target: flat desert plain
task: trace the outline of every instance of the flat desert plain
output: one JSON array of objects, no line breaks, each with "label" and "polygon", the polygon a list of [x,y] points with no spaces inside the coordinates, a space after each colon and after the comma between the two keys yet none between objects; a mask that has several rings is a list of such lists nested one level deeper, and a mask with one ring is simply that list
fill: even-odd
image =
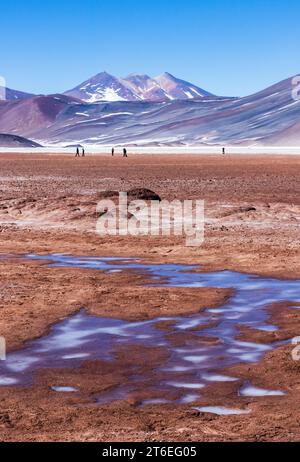
[{"label": "flat desert plain", "polygon": [[[128,159],[106,155],[78,158],[65,154],[37,154],[0,154],[0,265],[1,269],[0,314],[0,334],[6,342],[7,356],[0,364],[0,440],[5,441],[292,441],[300,439],[300,361],[291,340],[300,335],[300,281],[299,232],[300,210],[300,157],[279,155],[129,155]],[[166,200],[200,199],[205,201],[205,240],[201,246],[187,247],[184,236],[99,236],[96,232],[97,202],[104,197],[115,198],[113,191],[131,191],[137,188],[151,190]],[[117,256],[122,260],[96,260]]]}]

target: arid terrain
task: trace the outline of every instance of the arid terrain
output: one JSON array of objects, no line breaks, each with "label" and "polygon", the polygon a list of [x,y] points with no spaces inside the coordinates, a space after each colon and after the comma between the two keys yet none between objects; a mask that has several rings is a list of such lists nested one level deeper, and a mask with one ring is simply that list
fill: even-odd
[{"label": "arid terrain", "polygon": [[[54,325],[84,308],[88,314],[133,322],[173,316],[193,315],[208,308],[218,309],[232,296],[233,288],[197,287],[151,287],[148,274],[126,271],[108,274],[100,270],[48,266],[47,255],[56,253],[87,257],[135,257],[148,264],[174,263],[200,265],[194,272],[210,272],[228,270],[284,280],[300,280],[299,235],[300,209],[300,156],[194,155],[129,155],[128,159],[101,155],[76,159],[70,155],[32,154],[0,154],[0,335],[6,339],[8,354],[20,350],[31,341],[47,335]],[[192,404],[177,404],[175,395],[173,404],[140,405],[147,398],[148,380],[167,359],[168,354],[163,346],[116,345],[113,360],[83,360],[80,367],[46,367],[35,371],[33,383],[0,386],[0,440],[5,441],[257,441],[294,441],[300,439],[300,362],[293,360],[291,339],[300,335],[300,310],[290,308],[290,300],[281,300],[266,307],[270,315],[269,323],[277,325],[279,330],[267,331],[241,327],[238,340],[268,345],[278,340],[282,342],[255,363],[236,364],[223,370],[223,374],[239,377],[235,382],[213,382],[201,391],[198,401]],[[205,240],[202,246],[186,247],[184,236],[131,236],[101,237],[96,234],[97,202],[104,197],[115,198],[114,191],[129,191],[133,198],[137,188],[150,190],[167,200],[203,199],[205,203]],[[96,397],[119,386],[129,383],[133,375],[139,375],[144,393],[128,393],[124,399],[98,404]],[[172,335],[167,321],[156,328],[168,331],[168,340],[177,348],[192,342],[208,342],[190,329]],[[285,391],[283,396],[239,396],[238,391],[244,381],[258,388]],[[246,410],[249,414],[221,416],[194,409],[212,404],[212,397],[215,405]],[[51,387],[63,382],[79,391],[73,393],[57,393]],[[43,260],[20,258],[28,253],[46,256]]]}]

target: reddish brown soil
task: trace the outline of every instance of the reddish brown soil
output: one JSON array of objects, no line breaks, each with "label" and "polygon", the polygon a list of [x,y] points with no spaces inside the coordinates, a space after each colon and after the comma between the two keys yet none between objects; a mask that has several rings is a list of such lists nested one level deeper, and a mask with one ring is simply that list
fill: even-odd
[{"label": "reddish brown soil", "polygon": [[[300,158],[292,156],[153,156],[136,156],[125,159],[101,156],[82,159],[36,154],[32,155],[0,155],[0,252],[17,254],[57,252],[91,256],[136,256],[148,262],[197,263],[205,270],[229,269],[284,278],[300,278],[299,240],[300,190],[299,180]],[[299,440],[300,398],[299,363],[292,360],[292,346],[287,344],[266,355],[259,364],[238,366],[225,373],[235,374],[259,387],[288,391],[285,397],[250,398],[236,397],[238,383],[213,384],[202,392],[201,405],[209,404],[213,395],[216,404],[251,409],[250,415],[222,417],[200,413],[189,406],[167,405],[140,407],[136,396],[106,406],[96,406],[93,401],[100,392],[120,383],[126,383],[131,366],[138,365],[141,372],[163,362],[165,353],[161,348],[134,348],[117,351],[118,367],[102,362],[84,362],[81,368],[69,370],[40,370],[33,387],[1,387],[0,439],[5,441],[60,440],[203,441],[230,440]],[[116,273],[108,277],[100,271],[50,268],[43,262],[36,263],[15,258],[1,259],[0,334],[6,337],[9,350],[20,348],[25,341],[45,334],[51,325],[85,306],[90,313],[133,320],[173,314],[194,313],[205,307],[223,304],[230,291],[210,289],[177,289],[144,287],[145,277],[126,273]],[[120,237],[100,238],[95,232],[97,202],[106,190],[126,191],[135,187],[149,188],[165,199],[205,199],[207,220],[205,242],[201,247],[186,247],[183,237]],[[277,333],[263,333],[247,329],[241,330],[240,338],[266,343],[279,339],[289,339],[300,334],[300,312],[290,310],[283,304],[272,307],[272,320],[283,328]],[[72,385],[85,391],[73,395],[54,393],[50,387],[62,376]]]}]

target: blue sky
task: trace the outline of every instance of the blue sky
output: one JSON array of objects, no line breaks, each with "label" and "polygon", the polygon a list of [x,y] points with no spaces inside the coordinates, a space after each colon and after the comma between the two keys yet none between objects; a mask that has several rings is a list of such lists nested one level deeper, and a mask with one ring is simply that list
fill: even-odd
[{"label": "blue sky", "polygon": [[299,54],[300,48],[300,2],[293,0],[223,0],[122,0],[59,0],[15,0],[11,2],[1,2],[0,53],[0,74],[6,78],[8,87],[26,91],[45,93],[65,91],[103,70],[116,75],[124,76],[132,72],[146,73],[155,76],[165,71],[192,82],[213,93],[224,95],[246,95],[264,88],[271,84],[300,72]]}]

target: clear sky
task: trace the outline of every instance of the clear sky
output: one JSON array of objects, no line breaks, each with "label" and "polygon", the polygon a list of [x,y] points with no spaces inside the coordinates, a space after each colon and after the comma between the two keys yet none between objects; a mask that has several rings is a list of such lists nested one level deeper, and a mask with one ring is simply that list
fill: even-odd
[{"label": "clear sky", "polygon": [[271,84],[300,72],[299,54],[300,50],[300,0],[91,0],[14,0],[0,3],[0,74],[6,78],[8,88],[41,93],[62,92],[73,87],[95,74],[104,70],[115,75],[124,76],[133,72],[145,73],[154,76],[166,71],[198,85],[207,90],[220,95],[246,95],[264,88]]}]

